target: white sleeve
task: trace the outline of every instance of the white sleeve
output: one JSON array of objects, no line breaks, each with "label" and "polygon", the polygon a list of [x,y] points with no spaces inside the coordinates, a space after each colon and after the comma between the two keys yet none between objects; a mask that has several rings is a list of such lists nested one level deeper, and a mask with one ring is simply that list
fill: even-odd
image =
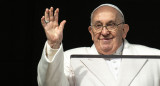
[{"label": "white sleeve", "polygon": [[59,49],[55,51],[57,52],[53,54],[55,55],[48,55],[48,56],[52,56],[51,60],[50,58],[49,60],[47,56],[46,56],[47,44],[45,44],[43,51],[42,56],[39,62],[38,67],[38,78],[37,76],[38,84],[40,86],[69,86],[69,83],[67,77],[64,72],[64,55],[62,43]]},{"label": "white sleeve", "polygon": [[47,41],[46,44],[46,56],[49,57],[45,59],[47,59],[51,61],[52,61],[54,56],[58,50],[59,49],[52,49],[48,43]]}]

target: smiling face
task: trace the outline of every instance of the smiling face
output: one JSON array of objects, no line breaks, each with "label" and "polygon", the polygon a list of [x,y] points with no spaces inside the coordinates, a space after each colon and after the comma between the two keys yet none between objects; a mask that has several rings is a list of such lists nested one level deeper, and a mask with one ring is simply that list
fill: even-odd
[{"label": "smiling face", "polygon": [[[89,28],[88,28],[90,33],[92,37],[92,39],[98,52],[101,54],[105,55],[109,55],[115,53],[118,48],[119,48],[122,43],[122,39],[126,39],[125,38],[129,29],[128,25],[126,24],[122,24],[118,25],[116,29],[113,31],[107,31],[109,30],[105,27],[103,27],[102,31],[98,33],[96,32],[95,27],[89,26]],[[111,7],[107,6],[103,6],[99,8],[95,11],[94,11],[91,23],[92,23],[92,25],[102,24],[103,26],[108,25],[115,23],[118,24],[123,22],[123,19],[121,14],[115,9]]]}]

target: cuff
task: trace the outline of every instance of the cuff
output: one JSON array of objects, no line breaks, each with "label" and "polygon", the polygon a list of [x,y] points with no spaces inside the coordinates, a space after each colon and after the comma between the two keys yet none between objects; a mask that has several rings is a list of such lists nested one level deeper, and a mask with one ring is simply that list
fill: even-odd
[{"label": "cuff", "polygon": [[57,52],[59,49],[52,49],[48,43],[47,41],[46,43],[46,56],[47,56],[49,61],[53,61],[52,60],[54,56]]}]

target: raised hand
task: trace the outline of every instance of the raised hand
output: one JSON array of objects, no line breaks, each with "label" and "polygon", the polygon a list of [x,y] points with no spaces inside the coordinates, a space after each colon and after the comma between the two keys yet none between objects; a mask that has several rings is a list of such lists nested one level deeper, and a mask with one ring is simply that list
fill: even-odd
[{"label": "raised hand", "polygon": [[59,48],[61,41],[62,43],[63,36],[63,32],[64,26],[66,22],[66,20],[63,20],[60,24],[59,26],[58,21],[59,10],[58,7],[55,11],[53,16],[53,8],[52,6],[49,10],[48,7],[45,11],[45,13],[43,17],[42,15],[41,22],[41,23],[43,27],[44,28],[48,43],[50,46],[51,47],[54,49],[55,49]]}]

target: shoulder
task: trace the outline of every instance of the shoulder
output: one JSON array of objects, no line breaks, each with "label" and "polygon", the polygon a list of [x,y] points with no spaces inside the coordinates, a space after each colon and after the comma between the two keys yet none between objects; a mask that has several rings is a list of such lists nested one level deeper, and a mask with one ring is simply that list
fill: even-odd
[{"label": "shoulder", "polygon": [[131,50],[138,54],[145,55],[160,55],[160,50],[155,48],[150,47],[143,45],[137,44],[133,44],[127,43],[127,47]]},{"label": "shoulder", "polygon": [[132,44],[133,47],[141,51],[153,51],[160,52],[160,50],[155,48],[149,47],[144,45],[136,44]]}]

